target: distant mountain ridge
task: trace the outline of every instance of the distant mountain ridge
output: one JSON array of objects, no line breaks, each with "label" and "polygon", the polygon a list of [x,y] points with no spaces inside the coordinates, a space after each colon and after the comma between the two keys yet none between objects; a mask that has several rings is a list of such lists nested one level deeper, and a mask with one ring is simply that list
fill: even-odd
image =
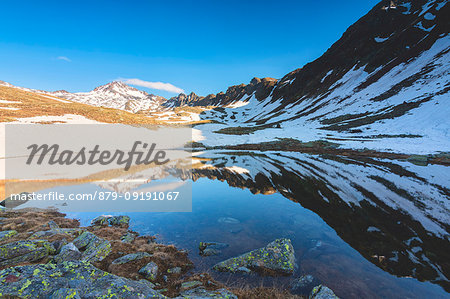
[{"label": "distant mountain ridge", "polygon": [[161,107],[161,103],[166,100],[162,97],[147,93],[147,92],[139,90],[119,81],[115,81],[110,83],[100,86],[89,92],[71,93],[63,90],[61,91],[50,92],[51,95],[86,104],[124,110],[136,113],[143,110],[156,110]]},{"label": "distant mountain ridge", "polygon": [[[215,98],[226,98],[226,104],[243,100],[246,104],[234,109],[215,109],[203,112],[200,117],[205,120],[212,120],[216,125],[203,125],[196,127],[204,133],[204,144],[217,146],[228,144],[258,143],[284,137],[305,141],[321,139],[337,140],[352,147],[394,151],[399,148],[404,152],[450,152],[450,131],[447,120],[449,113],[448,96],[450,88],[450,41],[449,2],[444,0],[401,0],[397,1],[381,1],[368,13],[347,29],[340,39],[329,48],[322,56],[300,68],[289,73],[279,80],[260,85],[258,89],[243,97],[241,92],[235,95],[229,91],[241,89],[243,85],[229,87],[228,97],[222,94],[188,103],[193,106],[216,104]],[[217,136],[217,132],[223,132],[231,136]]]}]

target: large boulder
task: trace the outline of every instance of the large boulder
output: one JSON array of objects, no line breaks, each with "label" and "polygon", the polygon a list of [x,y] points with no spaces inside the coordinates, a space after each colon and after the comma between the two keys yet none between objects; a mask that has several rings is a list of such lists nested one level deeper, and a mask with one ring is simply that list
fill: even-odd
[{"label": "large boulder", "polygon": [[238,269],[247,268],[254,271],[263,272],[270,274],[274,274],[291,275],[294,271],[295,259],[294,250],[290,240],[288,239],[277,239],[269,244],[265,247],[248,252],[237,257],[231,258],[215,265],[213,269],[223,272],[242,272]]},{"label": "large boulder", "polygon": [[88,262],[84,261],[74,261],[72,262],[64,262],[60,264],[46,264],[12,267],[0,271],[0,293],[2,297],[39,298],[68,298],[63,296],[66,294],[75,294],[81,298],[86,298],[90,299],[99,298],[167,298],[153,289],[148,284],[141,281],[136,281],[117,276],[103,271],[95,267]]},{"label": "large boulder", "polygon": [[339,299],[330,288],[327,287],[322,285],[317,285],[319,286],[314,287],[311,293],[309,298],[312,299]]},{"label": "large boulder", "polygon": [[51,254],[55,254],[55,249],[51,243],[45,240],[27,240],[25,241],[18,241],[10,243],[0,246],[0,266],[8,266],[26,262],[33,262],[38,261],[46,257]]}]

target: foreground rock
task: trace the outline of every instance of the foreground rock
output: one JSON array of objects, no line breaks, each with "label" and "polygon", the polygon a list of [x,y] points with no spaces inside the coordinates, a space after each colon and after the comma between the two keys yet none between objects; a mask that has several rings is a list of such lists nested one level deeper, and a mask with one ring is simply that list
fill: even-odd
[{"label": "foreground rock", "polygon": [[206,289],[202,287],[198,287],[193,289],[182,292],[178,298],[189,298],[196,299],[203,298],[232,299],[238,299],[238,297],[229,291],[225,289],[211,290],[206,290]]},{"label": "foreground rock", "polygon": [[73,298],[66,296],[71,295],[77,298],[167,298],[148,286],[148,283],[128,279],[105,272],[97,268],[85,261],[74,261],[72,262],[64,262],[60,264],[50,264],[26,266],[14,267],[0,271],[0,293],[2,297],[13,296],[24,298]]},{"label": "foreground rock", "polygon": [[7,239],[12,237],[17,234],[17,231],[13,230],[10,230],[6,231],[1,231],[0,234],[0,241],[3,241]]},{"label": "foreground rock", "polygon": [[0,246],[0,266],[7,266],[16,265],[20,263],[31,262],[38,261],[47,257],[51,254],[55,254],[55,249],[51,243],[45,240],[29,240],[25,241],[18,241],[10,243]]},{"label": "foreground rock", "polygon": [[289,239],[277,239],[263,248],[257,249],[239,256],[226,260],[215,265],[213,269],[224,272],[243,272],[242,270],[246,268],[253,271],[264,272],[270,274],[274,274],[291,275],[294,271],[295,256],[293,247]]},{"label": "foreground rock", "polygon": [[321,285],[314,287],[309,298],[312,299],[338,299],[340,298],[336,296],[332,290],[325,286]]},{"label": "foreground rock", "polygon": [[55,256],[54,258],[54,262],[59,263],[65,262],[68,261],[73,261],[81,259],[82,255],[82,254],[78,249],[73,243],[70,243],[63,246],[62,247],[60,253]]},{"label": "foreground rock", "polygon": [[311,275],[304,275],[296,279],[291,282],[291,293],[300,295],[307,296],[311,293],[315,286],[316,286],[320,284],[318,280],[314,277]]},{"label": "foreground rock", "polygon": [[138,252],[136,253],[128,254],[119,258],[116,259],[111,263],[115,265],[119,265],[131,262],[137,260],[149,257],[152,257],[152,255],[146,252]]}]

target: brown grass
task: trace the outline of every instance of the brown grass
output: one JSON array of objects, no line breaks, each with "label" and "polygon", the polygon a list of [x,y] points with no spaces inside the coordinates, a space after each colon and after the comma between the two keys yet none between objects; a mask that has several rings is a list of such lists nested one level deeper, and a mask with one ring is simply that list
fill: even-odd
[{"label": "brown grass", "polygon": [[48,98],[43,95],[36,93],[24,91],[16,88],[0,86],[0,99],[13,102],[6,104],[1,102],[0,106],[16,108],[20,110],[10,110],[0,109],[0,122],[9,122],[20,118],[40,116],[61,116],[67,114],[71,114],[80,115],[99,122],[110,123],[137,124],[156,124],[157,122],[153,119],[139,114],[135,114],[120,110],[110,108],[96,107],[84,104],[73,102],[61,102]]},{"label": "brown grass", "polygon": [[[111,242],[112,252],[102,261],[93,264],[98,268],[113,274],[132,279],[139,280],[144,278],[137,271],[151,261],[156,262],[160,274],[154,283],[160,283],[159,289],[168,289],[164,294],[170,296],[177,296],[181,291],[180,287],[183,282],[196,280],[201,282],[206,289],[216,289],[227,287],[216,281],[207,273],[189,273],[194,264],[189,260],[187,252],[178,249],[174,246],[154,243],[154,236],[139,236],[130,244],[123,243],[119,239],[129,230],[125,227],[94,227],[90,226],[83,228]],[[0,245],[21,240],[25,240],[29,237],[30,233],[49,229],[48,222],[53,219],[61,228],[79,228],[79,220],[65,218],[65,214],[52,210],[23,209],[16,211],[9,211],[1,214],[5,219],[0,220],[0,231],[9,230],[16,230],[18,234],[0,243]],[[241,298],[275,298],[303,298],[298,296],[291,295],[288,291],[264,287],[253,288],[243,285],[230,290]],[[128,253],[147,252],[153,256],[120,265],[113,265],[112,261]],[[55,235],[46,239],[52,242],[65,240],[70,243],[74,238],[68,235]],[[180,274],[168,273],[167,269],[178,267],[182,269]],[[43,263],[49,262],[49,258],[38,262]],[[163,275],[167,275],[167,280],[163,280]]]}]

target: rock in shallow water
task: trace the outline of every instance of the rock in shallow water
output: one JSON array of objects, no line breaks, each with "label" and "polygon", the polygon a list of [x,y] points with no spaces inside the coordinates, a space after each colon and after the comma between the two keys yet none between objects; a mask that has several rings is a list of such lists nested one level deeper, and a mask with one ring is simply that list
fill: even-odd
[{"label": "rock in shallow water", "polygon": [[336,296],[332,290],[327,287],[322,285],[317,285],[319,286],[314,287],[311,293],[309,298],[312,299],[338,299],[340,298]]},{"label": "rock in shallow water", "polygon": [[[64,262],[60,264],[51,264],[24,266],[8,268],[0,271],[0,295],[5,296],[29,298],[57,298],[65,292],[76,291],[81,298],[167,298],[151,288],[149,284],[140,281],[136,281],[117,276],[103,271],[84,261],[75,261],[73,262]],[[15,280],[7,279],[12,276],[19,277]]]},{"label": "rock in shallow water", "polygon": [[225,243],[211,242],[200,242],[199,245],[200,255],[204,256],[208,256],[217,255],[221,253],[221,249],[223,249],[229,246],[229,245]]},{"label": "rock in shallow water", "polygon": [[235,224],[237,224],[241,222],[237,219],[230,217],[222,217],[218,219],[219,224],[220,223]]},{"label": "rock in shallow water", "polygon": [[314,277],[311,275],[304,275],[296,279],[291,282],[291,293],[300,295],[307,296],[310,294],[314,287],[320,284],[318,280]]},{"label": "rock in shallow water", "polygon": [[213,269],[224,272],[238,272],[238,268],[245,267],[251,270],[266,272],[270,274],[276,274],[291,275],[294,271],[295,256],[293,247],[289,239],[278,239],[266,245],[266,247],[254,250],[239,256],[226,260],[215,265]]}]

